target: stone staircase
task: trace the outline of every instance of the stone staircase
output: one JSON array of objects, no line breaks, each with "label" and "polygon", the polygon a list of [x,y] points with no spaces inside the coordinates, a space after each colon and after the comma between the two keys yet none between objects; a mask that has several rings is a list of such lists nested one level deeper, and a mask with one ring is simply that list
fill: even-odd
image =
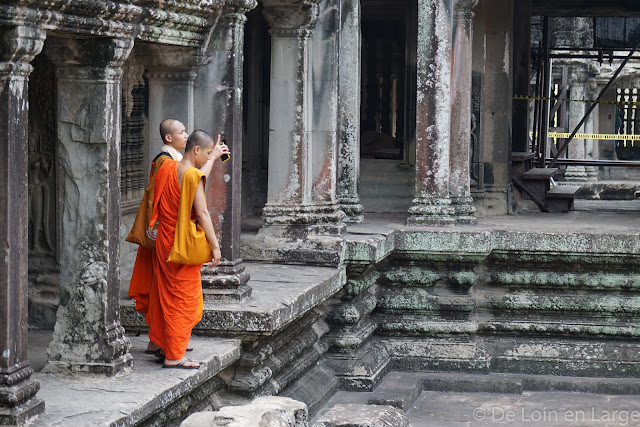
[{"label": "stone staircase", "polygon": [[559,168],[537,168],[533,166],[534,153],[524,152],[513,152],[511,156],[512,162],[512,179],[514,184],[522,193],[524,199],[534,201],[540,208],[543,212],[565,213],[573,210],[574,198],[581,187],[574,185],[556,185],[554,180],[560,173]]}]

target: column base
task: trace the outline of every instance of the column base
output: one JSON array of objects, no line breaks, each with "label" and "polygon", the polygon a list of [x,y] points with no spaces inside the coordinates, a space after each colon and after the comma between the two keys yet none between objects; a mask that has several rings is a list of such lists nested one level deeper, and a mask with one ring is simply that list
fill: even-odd
[{"label": "column base", "polygon": [[201,278],[203,289],[203,297],[205,302],[243,302],[251,296],[252,289],[246,284],[249,280],[250,276],[245,270],[242,260],[238,260],[235,262],[225,261],[220,263],[218,267],[203,266],[201,273]]},{"label": "column base", "polygon": [[247,240],[243,240],[244,245],[241,249],[242,257],[253,261],[292,264],[305,264],[336,267],[344,261],[345,254],[344,239],[340,236],[329,236],[308,234],[306,229],[295,230],[290,226],[263,226],[254,238]]},{"label": "column base", "polygon": [[586,170],[584,166],[568,166],[564,175],[565,181],[577,182],[581,182],[588,181],[588,176]]},{"label": "column base", "polygon": [[[38,398],[34,397],[18,405],[8,408],[0,407],[0,426],[21,426],[26,425],[29,420],[30,419],[45,412],[45,402]],[[0,393],[2,393],[4,389],[0,388]]]},{"label": "column base", "polygon": [[598,179],[598,168],[593,166],[586,166],[585,169],[587,177],[587,181],[597,181]]},{"label": "column base", "polygon": [[38,382],[30,378],[34,371],[26,360],[20,364],[18,369],[10,373],[4,373],[0,374],[0,426],[15,425],[24,425],[29,418],[44,412],[44,402],[35,396],[40,387]]},{"label": "column base", "polygon": [[362,214],[363,206],[360,202],[359,198],[356,197],[352,198],[340,198],[339,201],[340,208],[345,214],[344,222],[353,223],[361,223],[364,219],[364,215]]},{"label": "column base", "polygon": [[271,228],[284,231],[281,237],[293,239],[303,238],[314,235],[326,235],[333,236],[341,234],[346,228],[343,221],[345,214],[338,205],[334,204],[326,205],[299,205],[291,206],[267,204],[263,211],[263,218],[264,224],[262,228]]},{"label": "column base", "polygon": [[60,374],[81,373],[103,375],[110,377],[129,374],[133,366],[133,357],[129,353],[119,357],[110,363],[62,361],[48,361],[41,372]]},{"label": "column base", "polygon": [[452,206],[455,210],[455,224],[477,224],[477,219],[474,215],[476,209],[473,203],[473,197],[452,197],[451,200]]},{"label": "column base", "polygon": [[[99,332],[108,340],[90,340],[96,336],[89,336],[85,341],[78,331],[77,325],[73,327],[66,325],[61,327],[57,322],[54,337],[47,350],[49,359],[42,372],[63,374],[72,373],[84,373],[104,375],[110,377],[130,373],[133,366],[133,359],[129,351],[131,344],[129,340],[124,334],[124,328],[119,324],[104,332]],[[73,336],[64,335],[59,336],[58,326]],[[59,323],[62,316],[58,316]],[[85,332],[92,335],[91,331]]]},{"label": "column base", "polygon": [[410,216],[407,220],[407,226],[451,226],[455,224],[456,209],[451,204],[451,199],[447,198],[417,198],[413,200],[413,204],[409,211]]}]

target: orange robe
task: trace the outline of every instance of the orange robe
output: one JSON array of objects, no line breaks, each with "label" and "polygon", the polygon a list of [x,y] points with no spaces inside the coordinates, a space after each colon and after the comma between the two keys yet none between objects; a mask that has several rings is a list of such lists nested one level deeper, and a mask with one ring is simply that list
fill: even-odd
[{"label": "orange robe", "polygon": [[[130,282],[128,295],[136,301],[135,310],[145,315],[148,313],[150,289],[155,285],[155,277],[153,269],[153,263],[154,249],[139,246]],[[156,158],[151,167],[149,186],[155,186],[155,176],[165,162],[172,159],[170,156],[163,155]],[[153,202],[153,191],[150,195]]]},{"label": "orange robe", "polygon": [[[178,183],[177,176],[176,161],[167,161],[157,174],[156,179],[154,210],[151,223],[160,220],[156,242],[155,258],[153,258],[156,286],[151,289],[149,310],[146,321],[149,325],[149,337],[152,342],[162,348],[167,358],[173,360],[181,359],[185,353],[193,327],[202,319],[203,299],[200,272],[202,265],[185,265],[167,261],[173,246],[182,188]],[[194,180],[196,185],[203,174],[195,168],[189,168],[185,173],[183,179],[183,187],[186,180]],[[185,193],[182,197],[188,197]]]}]

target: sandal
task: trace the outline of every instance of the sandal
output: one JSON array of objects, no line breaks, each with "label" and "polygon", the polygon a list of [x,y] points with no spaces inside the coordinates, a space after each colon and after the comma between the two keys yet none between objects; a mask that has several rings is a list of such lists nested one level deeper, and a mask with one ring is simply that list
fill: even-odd
[{"label": "sandal", "polygon": [[198,363],[200,362],[195,362],[190,359],[186,358],[185,359],[174,365],[163,364],[163,368],[172,369],[200,369],[200,365],[199,364],[195,366],[188,366],[184,364],[191,362],[194,363]]}]

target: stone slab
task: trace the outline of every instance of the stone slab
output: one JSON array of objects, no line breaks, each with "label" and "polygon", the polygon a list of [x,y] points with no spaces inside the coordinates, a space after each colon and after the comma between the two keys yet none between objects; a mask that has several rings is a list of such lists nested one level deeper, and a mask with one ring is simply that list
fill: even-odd
[{"label": "stone slab", "polygon": [[247,405],[233,406],[225,406],[214,412],[200,412],[192,414],[179,425],[183,427],[222,426],[231,427],[246,427],[250,426],[263,427],[308,427],[308,414],[306,404],[286,397],[265,396],[257,398]]},{"label": "stone slab", "polygon": [[[251,276],[248,284],[252,289],[252,296],[244,302],[205,302],[202,321],[194,327],[195,333],[222,335],[241,334],[245,337],[249,336],[270,335],[283,329],[293,321],[340,290],[346,281],[346,274],[343,268],[274,264],[245,262],[246,271]],[[142,317],[135,314],[132,301],[121,301],[121,309],[124,327],[131,330],[147,328]]]},{"label": "stone slab", "polygon": [[218,374],[221,370],[230,365],[240,356],[240,341],[234,339],[204,338],[192,337],[191,344],[195,347],[188,357],[201,362],[202,366],[199,370],[162,369],[162,363],[152,355],[144,354],[149,339],[145,334],[137,337],[129,337],[132,342],[131,354],[134,360],[133,370],[130,374],[109,378],[92,375],[59,375],[43,373],[34,373],[33,378],[40,382],[41,388],[37,396],[46,402],[45,413],[39,416],[32,422],[31,426],[52,426],[79,427],[103,425],[133,426],[170,406],[180,398],[187,395]]},{"label": "stone slab", "polygon": [[332,407],[320,417],[313,425],[315,427],[410,427],[409,421],[403,411],[392,406],[384,405],[350,404],[340,404]]},{"label": "stone slab", "polygon": [[296,319],[340,290],[346,281],[346,274],[343,268],[339,269],[324,267],[251,263],[247,262],[245,267],[251,278],[248,284],[253,289],[251,298],[242,303],[205,303],[202,321],[195,327],[196,331],[205,333],[255,335],[270,335],[282,329]]}]

